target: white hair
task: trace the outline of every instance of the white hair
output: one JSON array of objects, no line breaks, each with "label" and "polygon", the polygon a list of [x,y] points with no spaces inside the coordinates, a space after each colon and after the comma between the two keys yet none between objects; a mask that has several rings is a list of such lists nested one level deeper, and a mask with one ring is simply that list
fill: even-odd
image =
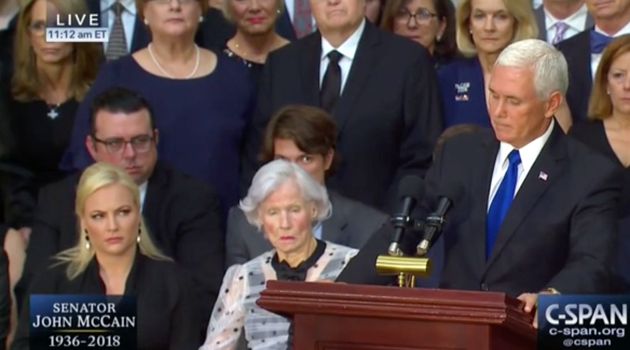
[{"label": "white hair", "polygon": [[539,99],[543,100],[547,100],[553,92],[558,91],[563,95],[566,93],[569,83],[567,62],[562,53],[546,42],[538,39],[527,39],[512,43],[503,50],[495,62],[495,67],[498,66],[520,68],[528,68],[532,70],[534,74],[534,88]]},{"label": "white hair", "polygon": [[331,214],[332,210],[332,206],[329,200],[326,188],[319,183],[314,179],[303,169],[294,163],[284,160],[279,159],[270,162],[260,168],[254,177],[246,197],[241,200],[239,206],[244,213],[249,223],[260,229],[262,225],[260,221],[259,214],[260,205],[264,202],[267,197],[283,185],[289,181],[294,181],[299,189],[303,197],[307,202],[311,202],[316,207],[316,221],[322,221],[328,218]]}]

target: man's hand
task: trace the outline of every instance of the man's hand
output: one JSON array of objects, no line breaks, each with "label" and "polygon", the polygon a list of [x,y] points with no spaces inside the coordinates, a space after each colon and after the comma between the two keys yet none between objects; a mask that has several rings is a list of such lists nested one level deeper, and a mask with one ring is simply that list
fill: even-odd
[{"label": "man's hand", "polygon": [[535,309],[534,319],[532,324],[534,328],[538,329],[537,316],[538,311],[536,307],[537,305],[538,293],[524,293],[520,295],[519,295],[517,299],[525,303],[524,304],[523,310],[528,313],[530,313]]}]

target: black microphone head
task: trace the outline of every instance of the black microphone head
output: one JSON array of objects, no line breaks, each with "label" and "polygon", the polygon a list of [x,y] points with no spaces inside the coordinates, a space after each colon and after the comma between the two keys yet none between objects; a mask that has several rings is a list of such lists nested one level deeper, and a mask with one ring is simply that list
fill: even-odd
[{"label": "black microphone head", "polygon": [[422,178],[416,175],[407,175],[402,178],[399,184],[398,191],[398,197],[401,199],[407,197],[411,197],[417,201],[418,201],[424,198],[426,189],[425,182]]}]

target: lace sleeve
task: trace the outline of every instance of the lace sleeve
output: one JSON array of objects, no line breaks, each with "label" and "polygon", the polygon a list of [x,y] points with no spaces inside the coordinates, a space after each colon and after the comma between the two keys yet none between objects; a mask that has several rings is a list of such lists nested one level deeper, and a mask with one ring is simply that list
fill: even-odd
[{"label": "lace sleeve", "polygon": [[207,335],[204,343],[199,350],[219,350],[236,349],[239,337],[242,331],[244,323],[244,309],[243,304],[246,293],[246,272],[242,265],[232,265],[225,274],[218,298],[213,310],[207,332]]}]

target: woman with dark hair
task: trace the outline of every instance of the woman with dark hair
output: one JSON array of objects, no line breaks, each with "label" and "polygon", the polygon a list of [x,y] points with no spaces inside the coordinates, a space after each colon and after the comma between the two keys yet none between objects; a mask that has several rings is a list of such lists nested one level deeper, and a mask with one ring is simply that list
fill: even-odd
[{"label": "woman with dark hair", "polygon": [[628,269],[630,246],[630,81],[630,35],[624,35],[615,39],[604,51],[593,83],[593,87],[589,103],[589,121],[575,124],[571,129],[569,134],[606,156],[619,165],[624,176],[619,215],[619,236],[618,253],[615,269],[618,284],[614,286],[617,291],[630,292],[630,273]]},{"label": "woman with dark hair", "polygon": [[424,46],[432,56],[436,65],[446,64],[456,57],[458,53],[455,38],[455,10],[451,0],[391,0],[386,3],[381,23],[382,28],[413,40]]},{"label": "woman with dark hair", "polygon": [[96,77],[102,57],[98,43],[67,43],[46,41],[45,33],[48,11],[56,11],[62,14],[79,14],[88,12],[84,0],[34,0],[28,2],[19,14],[14,45],[14,65],[11,83],[9,110],[11,130],[16,141],[15,150],[16,164],[33,174],[22,181],[11,195],[10,202],[13,214],[9,223],[16,228],[29,227],[38,188],[64,177],[65,173],[58,169],[58,164],[69,143],[77,109]]},{"label": "woman with dark hair", "polygon": [[224,0],[222,9],[224,17],[236,27],[236,34],[225,43],[224,53],[228,56],[238,60],[244,64],[250,69],[254,83],[257,83],[268,54],[272,51],[286,45],[290,42],[278,34],[275,29],[276,21],[284,9],[284,0],[252,1]]}]

